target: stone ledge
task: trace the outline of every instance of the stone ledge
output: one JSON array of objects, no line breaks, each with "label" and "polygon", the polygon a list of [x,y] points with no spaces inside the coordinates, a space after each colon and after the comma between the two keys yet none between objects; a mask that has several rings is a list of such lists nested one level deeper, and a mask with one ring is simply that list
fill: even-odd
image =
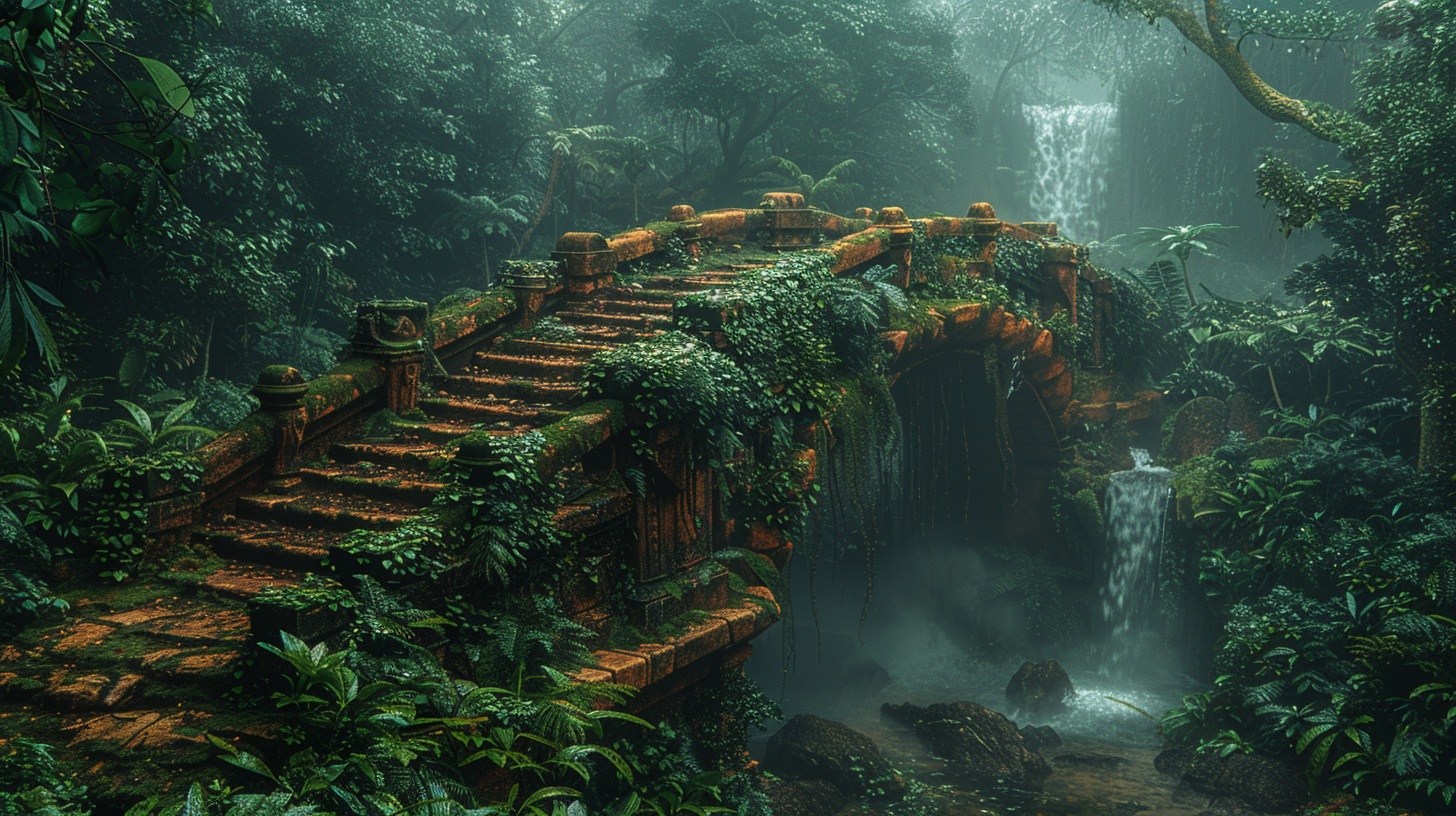
[{"label": "stone ledge", "polygon": [[[670,675],[710,655],[750,640],[771,625],[778,617],[754,602],[745,602],[738,606],[708,611],[709,619],[692,626],[686,634],[661,644],[643,644],[633,649],[594,652],[598,667],[581,670],[572,676],[580,682],[612,682],[641,689],[667,679]],[[747,592],[772,599],[771,593],[763,587],[751,587]]]}]

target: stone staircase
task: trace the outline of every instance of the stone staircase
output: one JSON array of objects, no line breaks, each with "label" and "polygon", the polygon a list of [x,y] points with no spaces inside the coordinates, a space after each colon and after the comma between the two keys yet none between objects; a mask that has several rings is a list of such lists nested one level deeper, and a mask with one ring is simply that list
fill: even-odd
[{"label": "stone staircase", "polygon": [[[732,284],[732,271],[687,278],[651,277],[632,287],[613,287],[568,304],[556,317],[576,333],[570,341],[534,339],[527,335],[503,337],[417,402],[424,419],[395,419],[372,437],[334,443],[322,459],[302,463],[293,476],[271,480],[261,492],[240,496],[232,514],[214,519],[194,534],[191,551],[148,580],[68,597],[72,607],[65,619],[49,627],[34,627],[0,652],[0,733],[19,733],[59,747],[64,758],[82,761],[100,800],[129,805],[141,796],[177,790],[217,774],[204,733],[242,740],[267,739],[271,714],[265,709],[239,710],[230,697],[251,660],[248,602],[268,586],[296,586],[311,571],[320,571],[331,548],[354,529],[391,530],[419,513],[445,484],[431,465],[448,455],[450,443],[480,427],[502,435],[526,432],[555,422],[581,401],[580,382],[586,361],[595,353],[656,334],[672,325],[672,302],[685,293]],[[770,622],[761,609],[751,606],[719,609],[677,645],[646,645],[641,652],[601,652],[601,667],[582,671],[579,679],[644,685],[665,678],[676,652],[680,665],[697,654],[746,640]],[[564,504],[557,524],[592,524],[630,509],[631,503],[581,500]]]},{"label": "stone staircase", "polygon": [[[239,497],[234,514],[208,523],[199,536],[216,553],[238,564],[295,571],[318,569],[334,545],[355,529],[389,530],[417,515],[444,485],[432,466],[449,452],[450,443],[481,428],[500,434],[523,433],[545,426],[566,415],[581,399],[581,380],[587,361],[596,354],[671,328],[673,301],[686,293],[731,285],[736,272],[723,270],[685,278],[655,277],[631,287],[611,287],[567,304],[554,316],[575,335],[570,341],[536,339],[526,332],[504,337],[476,355],[463,370],[446,377],[431,394],[418,400],[424,419],[392,421],[386,434],[332,444],[325,459],[300,466],[297,475],[269,482],[264,492]],[[278,572],[278,583],[287,585],[301,576]]]}]

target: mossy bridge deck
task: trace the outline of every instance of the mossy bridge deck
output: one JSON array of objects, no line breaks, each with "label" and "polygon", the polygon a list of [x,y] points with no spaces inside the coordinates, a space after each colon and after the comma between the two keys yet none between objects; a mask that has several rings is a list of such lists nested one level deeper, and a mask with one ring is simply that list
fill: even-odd
[{"label": "mossy bridge deck", "polygon": [[[278,722],[268,709],[239,710],[236,688],[259,656],[255,641],[276,642],[280,628],[312,641],[326,639],[350,621],[326,608],[283,609],[257,600],[264,588],[297,585],[310,573],[335,574],[350,565],[340,542],[357,529],[390,530],[418,515],[447,484],[436,463],[451,456],[466,460],[489,438],[539,431],[546,442],[535,454],[537,471],[568,486],[554,523],[582,540],[610,581],[568,576],[549,591],[577,621],[601,633],[622,613],[645,632],[689,608],[704,611],[684,632],[657,642],[610,649],[605,638],[581,681],[611,681],[638,688],[629,707],[653,717],[668,711],[691,685],[743,663],[753,638],[773,623],[772,606],[729,593],[726,569],[705,566],[712,551],[735,545],[785,563],[794,544],[759,520],[726,518],[712,472],[687,455],[692,441],[669,426],[646,434],[666,475],[646,491],[629,490],[613,474],[618,447],[641,417],[621,402],[583,402],[579,380],[590,356],[674,326],[674,302],[687,292],[731,288],[744,270],[773,263],[786,252],[826,252],[837,275],[888,266],[894,284],[911,288],[924,265],[911,264],[915,237],[964,236],[981,249],[978,255],[933,265],[934,275],[996,277],[995,242],[1011,239],[1035,243],[1042,254],[1038,272],[1002,281],[1022,296],[1019,307],[937,302],[910,325],[882,334],[892,378],[954,351],[996,355],[1023,384],[1007,402],[1007,423],[1017,459],[1017,506],[1004,521],[1010,536],[1032,537],[1046,510],[1039,498],[1064,426],[1082,416],[1145,415],[1153,394],[1126,403],[1075,404],[1071,371],[1040,321],[1064,311],[1101,341],[1108,288],[1080,258],[1078,246],[1055,238],[1055,225],[1004,223],[982,204],[962,218],[909,219],[896,207],[845,218],[805,207],[797,195],[772,194],[756,209],[699,213],[677,206],[666,220],[613,237],[570,232],[558,242],[552,274],[514,276],[503,286],[437,306],[383,301],[361,306],[350,358],[308,383],[281,367],[265,371],[258,388],[262,408],[200,451],[206,475],[193,491],[163,483],[148,486],[148,553],[154,569],[132,583],[88,590],[52,627],[36,627],[0,652],[0,736],[23,734],[59,746],[64,758],[82,760],[94,790],[124,798],[216,775],[205,733],[252,744],[268,742]],[[424,604],[469,586],[468,572],[448,569],[432,579],[392,582]],[[687,269],[640,270],[669,249],[694,261]],[[548,317],[571,329],[554,339],[515,330]],[[808,449],[807,483],[826,452]],[[633,587],[627,599],[609,597],[622,585]],[[750,587],[749,592],[771,600],[767,587]],[[618,272],[638,269],[625,286]]]}]

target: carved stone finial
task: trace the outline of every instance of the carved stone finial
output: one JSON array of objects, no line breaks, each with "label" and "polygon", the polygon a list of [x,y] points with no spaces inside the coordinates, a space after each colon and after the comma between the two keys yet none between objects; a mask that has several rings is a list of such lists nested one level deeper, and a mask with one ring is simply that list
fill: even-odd
[{"label": "carved stone finial", "polygon": [[307,384],[302,375],[297,369],[286,365],[272,365],[266,367],[260,372],[257,383],[252,389],[253,395],[259,399],[262,410],[275,411],[290,410],[298,407],[300,398],[307,392]]},{"label": "carved stone finial", "polygon": [[676,205],[671,208],[667,217],[667,221],[677,223],[691,222],[697,220],[696,212],[692,206],[684,204]]},{"label": "carved stone finial", "polygon": [[996,218],[996,214],[992,205],[985,202],[971,204],[967,213],[967,218],[978,219],[991,219]]}]

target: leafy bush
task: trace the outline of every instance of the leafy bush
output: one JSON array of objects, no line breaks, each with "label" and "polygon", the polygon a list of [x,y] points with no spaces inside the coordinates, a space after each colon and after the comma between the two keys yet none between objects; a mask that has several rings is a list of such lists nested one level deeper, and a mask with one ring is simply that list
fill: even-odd
[{"label": "leafy bush", "polygon": [[7,816],[23,814],[43,814],[47,816],[86,816],[91,812],[86,799],[86,788],[63,775],[48,746],[19,735],[0,745],[0,813]]}]

